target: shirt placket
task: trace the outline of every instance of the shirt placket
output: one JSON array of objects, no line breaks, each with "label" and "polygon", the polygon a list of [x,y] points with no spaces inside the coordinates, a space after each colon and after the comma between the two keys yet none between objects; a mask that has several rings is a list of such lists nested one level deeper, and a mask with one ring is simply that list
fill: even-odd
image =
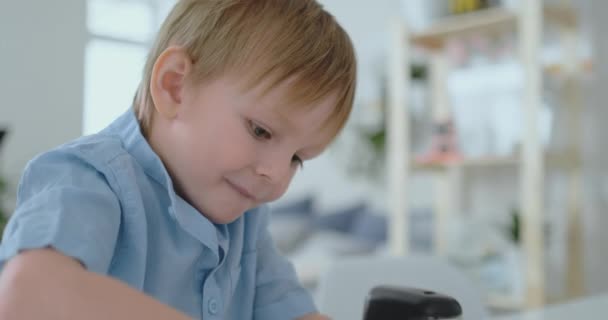
[{"label": "shirt placket", "polygon": [[204,279],[202,286],[202,303],[201,303],[203,318],[206,319],[221,319],[224,308],[222,299],[221,290],[216,280],[215,273],[224,265],[225,259],[224,249],[220,247],[219,249],[220,255],[220,260],[218,266],[211,271],[206,279]]}]

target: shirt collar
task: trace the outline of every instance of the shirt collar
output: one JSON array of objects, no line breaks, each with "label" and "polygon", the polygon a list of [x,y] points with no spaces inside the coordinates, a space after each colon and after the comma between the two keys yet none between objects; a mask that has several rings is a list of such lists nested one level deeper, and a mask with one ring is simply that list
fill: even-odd
[{"label": "shirt collar", "polygon": [[183,229],[210,249],[215,255],[219,255],[218,250],[218,245],[227,250],[228,240],[227,227],[220,225],[216,225],[209,220],[175,192],[171,178],[161,160],[151,147],[143,135],[139,123],[136,118],[134,110],[130,109],[114,121],[106,130],[119,135],[123,143],[125,148],[129,153],[140,165],[148,176],[164,187],[167,190],[170,201],[168,208],[168,212],[178,223]]}]

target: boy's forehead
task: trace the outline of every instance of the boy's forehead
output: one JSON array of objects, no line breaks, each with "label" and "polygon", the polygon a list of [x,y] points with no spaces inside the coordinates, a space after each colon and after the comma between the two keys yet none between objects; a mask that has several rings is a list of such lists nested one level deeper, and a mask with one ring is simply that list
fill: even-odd
[{"label": "boy's forehead", "polygon": [[333,92],[327,94],[321,97],[312,97],[303,84],[295,75],[281,81],[277,82],[270,76],[265,77],[265,78],[253,85],[247,85],[249,80],[243,80],[239,81],[246,96],[248,96],[277,113],[286,120],[292,117],[300,117],[308,115],[323,118],[324,122],[329,121],[332,114],[338,103],[337,93]]},{"label": "boy's forehead", "polygon": [[333,97],[325,97],[319,101],[315,101],[307,103],[292,103],[287,99],[271,104],[270,110],[274,113],[287,125],[294,129],[297,129],[302,126],[315,130],[320,131],[328,124],[332,122],[332,117],[336,104],[336,99]]}]

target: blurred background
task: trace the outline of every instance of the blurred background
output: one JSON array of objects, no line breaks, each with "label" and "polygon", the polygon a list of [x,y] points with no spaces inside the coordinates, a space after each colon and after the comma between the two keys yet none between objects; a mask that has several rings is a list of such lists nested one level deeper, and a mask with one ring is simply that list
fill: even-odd
[{"label": "blurred background", "polygon": [[[425,254],[442,257],[471,277],[484,294],[484,303],[494,312],[518,310],[608,291],[608,280],[603,271],[608,265],[608,214],[608,145],[606,141],[608,116],[606,83],[608,70],[600,58],[608,53],[608,38],[601,36],[608,24],[602,12],[608,12],[607,1],[538,1],[378,0],[372,1],[320,0],[352,37],[358,56],[359,77],[354,111],[346,128],[326,153],[306,164],[284,197],[272,205],[275,210],[270,228],[279,249],[291,258],[303,283],[314,293],[323,274],[332,263],[346,256],[365,256]],[[95,133],[130,107],[150,42],[175,0],[24,0],[0,2],[0,211],[6,219],[14,208],[17,185],[25,163],[37,154],[82,135]]]}]

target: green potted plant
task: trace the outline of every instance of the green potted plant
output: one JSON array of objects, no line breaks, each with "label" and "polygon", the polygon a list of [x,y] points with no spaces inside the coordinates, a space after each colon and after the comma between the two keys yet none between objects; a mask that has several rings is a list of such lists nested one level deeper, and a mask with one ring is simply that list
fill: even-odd
[{"label": "green potted plant", "polygon": [[[372,181],[379,182],[382,178],[382,174],[385,170],[386,150],[387,135],[386,131],[388,95],[387,94],[387,77],[383,70],[378,77],[379,90],[381,93],[379,104],[381,115],[380,123],[373,127],[365,126],[356,128],[357,139],[361,142],[355,149],[351,151],[354,161],[347,164],[350,174],[357,176],[363,176]],[[428,66],[421,62],[410,65],[410,76],[413,81],[426,82],[428,78]],[[414,130],[410,130],[410,134],[415,134]]]}]

